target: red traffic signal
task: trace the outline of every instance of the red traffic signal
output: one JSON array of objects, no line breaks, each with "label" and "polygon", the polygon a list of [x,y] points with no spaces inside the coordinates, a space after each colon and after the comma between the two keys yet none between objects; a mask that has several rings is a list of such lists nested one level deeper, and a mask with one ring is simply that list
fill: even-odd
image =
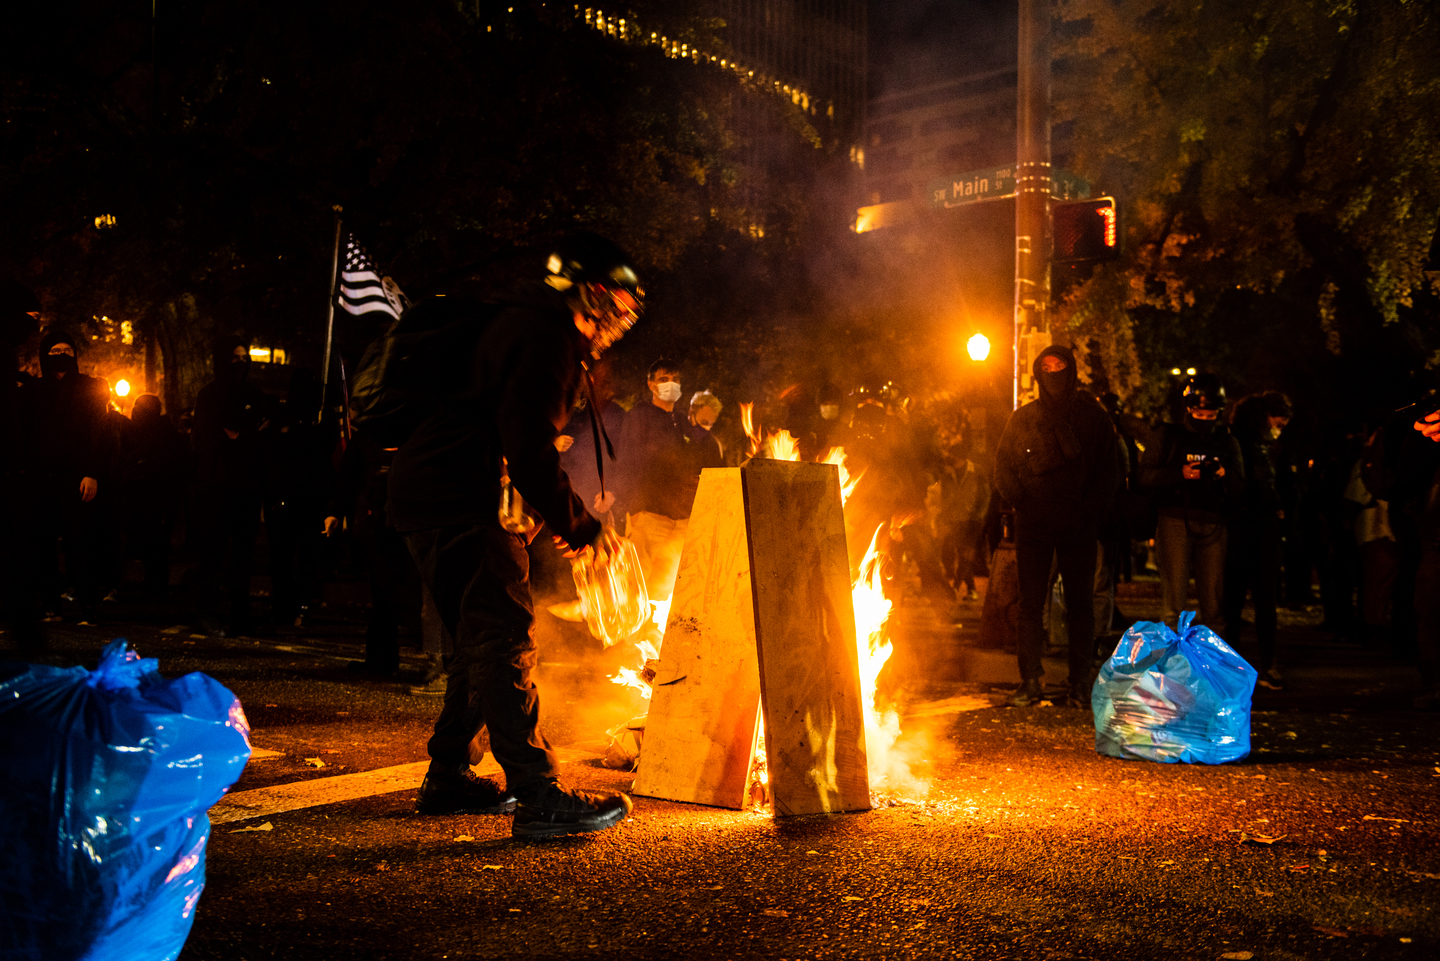
[{"label": "red traffic signal", "polygon": [[1120,253],[1117,206],[1113,197],[1103,197],[1098,199],[1052,204],[1053,262],[1059,264],[1091,263],[1112,260],[1118,257]]}]

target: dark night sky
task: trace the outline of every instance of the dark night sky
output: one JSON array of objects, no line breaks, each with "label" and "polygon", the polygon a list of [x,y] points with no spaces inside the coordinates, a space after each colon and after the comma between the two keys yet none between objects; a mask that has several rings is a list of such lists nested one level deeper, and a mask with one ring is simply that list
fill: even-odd
[{"label": "dark night sky", "polygon": [[1011,65],[1016,59],[1017,0],[869,0],[869,30],[870,97],[901,87],[912,87]]}]

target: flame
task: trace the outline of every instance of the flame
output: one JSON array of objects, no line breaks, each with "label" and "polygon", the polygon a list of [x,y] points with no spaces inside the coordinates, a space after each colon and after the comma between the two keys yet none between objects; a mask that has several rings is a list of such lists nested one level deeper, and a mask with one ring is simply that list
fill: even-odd
[{"label": "flame", "polygon": [[654,625],[659,631],[662,637],[667,625],[668,617],[668,612],[671,606],[672,598],[668,598],[663,600],[651,600],[650,603],[654,609],[651,620]]},{"label": "flame", "polygon": [[766,439],[764,446],[764,456],[774,460],[795,461],[800,461],[800,454],[797,440],[786,429],[776,432],[772,432]]},{"label": "flame", "polygon": [[885,636],[885,627],[892,609],[892,603],[883,595],[882,556],[878,544],[883,524],[877,528],[861,562],[858,576],[852,588],[852,600],[855,614],[858,661],[865,727],[868,774],[873,793],[882,784],[891,789],[926,795],[929,790],[929,782],[912,774],[909,756],[915,752],[896,747],[901,733],[899,713],[892,708],[880,710],[877,705],[878,676],[893,652],[893,645]]},{"label": "flame", "polygon": [[638,669],[622,667],[609,679],[615,684],[632,688],[648,701],[652,697],[652,691],[650,681],[654,675],[649,670],[648,662],[658,660],[658,649],[647,639],[639,639],[635,644],[640,663]]},{"label": "flame", "polygon": [[759,431],[755,428],[753,420],[753,402],[742,402],[740,406],[742,427],[749,441],[748,457],[753,458],[760,449],[762,442]]},{"label": "flame", "polygon": [[842,507],[845,505],[864,474],[863,469],[852,477],[847,468],[845,451],[843,447],[831,447],[820,462],[834,465],[838,468],[841,495]]}]

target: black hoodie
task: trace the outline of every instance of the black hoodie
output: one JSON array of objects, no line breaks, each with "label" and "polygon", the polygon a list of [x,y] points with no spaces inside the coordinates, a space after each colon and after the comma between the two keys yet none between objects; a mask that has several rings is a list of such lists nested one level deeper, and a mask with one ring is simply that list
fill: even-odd
[{"label": "black hoodie", "polygon": [[250,363],[248,353],[239,363],[232,360],[235,348],[247,345],[238,337],[225,337],[216,342],[213,355],[215,379],[198,393],[195,405],[192,439],[194,445],[197,493],[206,501],[221,502],[239,495],[258,496],[263,472],[263,450],[260,443],[260,431],[269,414],[269,405],[262,392],[246,381]]},{"label": "black hoodie", "polygon": [[601,527],[572,489],[552,442],[569,418],[583,380],[583,366],[590,344],[576,328],[564,297],[558,291],[539,283],[524,286],[502,300],[502,309],[490,316],[483,302],[471,297],[422,302],[413,308],[473,313],[476,320],[470,345],[433,359],[436,406],[395,454],[390,472],[387,508],[391,522],[400,531],[466,524],[498,524],[501,457],[508,459],[508,471],[515,488],[555,533],[576,549],[593,541]]},{"label": "black hoodie", "polygon": [[78,372],[75,356],[62,354],[51,357],[48,352],[56,344],[67,343],[78,352],[81,343],[63,329],[51,328],[40,341],[41,378],[25,383],[22,400],[26,457],[22,468],[33,477],[67,485],[78,484],[83,477],[100,478],[106,471],[112,447],[108,442],[105,419],[108,395],[103,382]]},{"label": "black hoodie", "polygon": [[[1020,534],[1043,531],[1054,537],[1095,533],[1120,481],[1116,435],[1109,415],[1092,395],[1079,390],[1074,355],[1068,347],[1056,345],[1044,349],[1034,362],[1032,373],[1040,386],[1040,398],[1019,408],[1011,416],[999,441],[993,482],[998,493],[1016,510]],[[1057,356],[1066,363],[1065,370],[1051,374],[1041,368],[1045,356]]]}]

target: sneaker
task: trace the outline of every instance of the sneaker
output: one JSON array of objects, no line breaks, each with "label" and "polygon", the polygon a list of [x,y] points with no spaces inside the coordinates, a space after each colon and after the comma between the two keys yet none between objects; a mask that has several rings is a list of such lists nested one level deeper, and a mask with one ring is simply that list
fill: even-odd
[{"label": "sneaker", "polygon": [[426,815],[459,814],[501,814],[513,812],[516,807],[516,798],[501,788],[496,780],[477,776],[471,771],[467,770],[460,774],[446,775],[427,773],[417,795],[416,812]]},{"label": "sneaker", "polygon": [[1089,690],[1083,687],[1071,686],[1062,702],[1064,708],[1084,710],[1092,710],[1092,704]]},{"label": "sneaker", "polygon": [[1021,707],[1033,705],[1043,699],[1043,691],[1039,678],[1033,678],[1023,682],[1018,688],[1007,697],[1005,705],[1011,707]]},{"label": "sneaker", "polygon": [[1272,667],[1261,673],[1258,679],[1258,685],[1268,690],[1279,691],[1284,689],[1284,684],[1282,676],[1277,667]]},{"label": "sneaker", "polygon": [[626,794],[604,795],[563,788],[553,782],[546,782],[544,787],[532,798],[519,800],[512,826],[512,837],[524,839],[539,839],[607,829],[619,823],[633,810],[633,803]]}]

